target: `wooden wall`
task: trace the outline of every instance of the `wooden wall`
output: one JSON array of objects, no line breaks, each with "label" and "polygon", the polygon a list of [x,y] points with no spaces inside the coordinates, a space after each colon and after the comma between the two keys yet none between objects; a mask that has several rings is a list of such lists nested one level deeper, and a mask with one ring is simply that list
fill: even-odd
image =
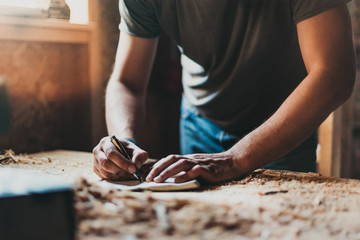
[{"label": "wooden wall", "polygon": [[[6,79],[6,87],[8,94],[10,126],[5,136],[0,136],[0,151],[11,148],[17,152],[34,152],[53,149],[65,149],[91,151],[101,138],[107,135],[106,129],[104,104],[105,88],[112,71],[119,35],[118,25],[120,20],[117,1],[109,0],[89,0],[91,22],[89,27],[75,26],[65,23],[44,22],[44,20],[0,19],[0,75]],[[143,135],[140,141],[141,146],[148,151],[153,158],[159,158],[179,151],[178,129],[179,107],[181,93],[180,74],[180,67],[176,47],[166,38],[162,36],[153,72],[150,80],[147,105],[148,115]]]},{"label": "wooden wall", "polygon": [[90,150],[90,105],[88,65],[88,50],[86,45],[28,41],[0,40],[0,75],[6,79],[6,88],[8,94],[10,125],[6,136],[0,138],[0,150],[12,149],[18,152],[33,152],[59,148],[81,150]]}]

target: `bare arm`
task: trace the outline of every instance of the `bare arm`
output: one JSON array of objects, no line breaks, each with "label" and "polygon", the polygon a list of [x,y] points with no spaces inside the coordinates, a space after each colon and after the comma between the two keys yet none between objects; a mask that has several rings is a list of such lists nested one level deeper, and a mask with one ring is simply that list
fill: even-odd
[{"label": "bare arm", "polygon": [[156,51],[158,38],[147,39],[135,37],[122,33],[120,36],[114,70],[107,87],[106,100],[106,120],[109,134],[116,135],[121,138],[132,138],[137,139],[143,125],[145,110],[145,102],[147,86]]},{"label": "bare arm", "polygon": [[230,151],[237,156],[241,168],[250,170],[261,166],[281,157],[296,147],[313,133],[329,114],[342,104],[351,94],[355,78],[355,60],[350,19],[345,4],[340,7],[335,8],[309,19],[300,22],[297,26],[300,47],[308,75],[286,100],[270,119],[235,145]]},{"label": "bare arm", "polygon": [[297,28],[302,56],[307,69],[308,75],[279,108],[267,121],[246,136],[226,152],[215,154],[196,154],[184,156],[170,156],[158,162],[148,176],[147,180],[160,182],[181,171],[187,172],[175,180],[181,182],[199,177],[211,182],[222,181],[240,176],[277,159],[294,149],[310,136],[332,111],[342,104],[351,95],[355,77],[355,61],[350,20],[347,8],[344,4],[298,23]]},{"label": "bare arm", "polygon": [[[145,101],[148,82],[156,52],[158,38],[142,38],[131,36],[125,33],[121,33],[120,36],[113,73],[108,83],[106,95],[106,120],[109,135],[115,135],[120,139],[127,138],[138,139],[141,132],[145,116]],[[143,162],[147,160],[148,156],[146,152],[129,142],[124,143],[132,155],[133,164],[124,159],[115,148],[111,142],[109,137],[104,137],[93,151],[95,159],[94,164],[94,171],[101,177],[107,179],[109,178],[114,179],[129,178],[132,176],[127,173],[132,173],[135,171],[134,164],[138,169]]]}]

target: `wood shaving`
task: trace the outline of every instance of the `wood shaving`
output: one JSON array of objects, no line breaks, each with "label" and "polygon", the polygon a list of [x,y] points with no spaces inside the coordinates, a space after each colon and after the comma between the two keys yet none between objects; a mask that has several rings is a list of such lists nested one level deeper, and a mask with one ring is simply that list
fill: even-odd
[{"label": "wood shaving", "polygon": [[[203,192],[205,198],[180,199],[164,200],[157,199],[153,193],[146,193],[120,192],[102,189],[83,180],[76,192],[81,199],[77,198],[76,205],[77,212],[82,214],[78,219],[79,225],[78,238],[86,240],[101,236],[123,239],[130,234],[138,239],[168,239],[171,235],[171,239],[290,239],[312,239],[317,236],[328,239],[359,239],[360,233],[360,221],[357,216],[360,212],[360,194],[353,190],[360,187],[360,181],[319,177],[315,180],[313,174],[309,176],[303,175],[299,177],[292,173],[269,171],[261,171],[265,174],[256,174],[251,176],[251,180],[243,179],[248,183],[234,181],[225,186],[216,193],[212,191]],[[257,185],[270,175],[279,179],[266,181],[261,185]],[[275,191],[274,186],[286,186],[286,190],[280,189]],[[351,219],[352,224],[345,224],[341,223],[347,218]],[[233,203],[225,199],[230,197],[234,199]],[[251,194],[250,188],[258,195]],[[232,194],[227,194],[227,190],[231,190]],[[288,178],[282,179],[284,173]],[[323,181],[328,178],[331,182]],[[224,198],[218,197],[223,194]],[[105,205],[111,203],[110,207]],[[107,211],[111,208],[111,212]]]},{"label": "wood shaving", "polygon": [[225,205],[221,206],[205,204],[198,202],[184,200],[164,201],[154,199],[150,193],[145,194],[129,192],[123,192],[103,189],[82,179],[77,185],[75,192],[78,228],[78,239],[87,239],[90,235],[124,238],[129,234],[141,239],[149,238],[166,239],[170,236],[174,239],[180,239],[198,236],[211,236],[215,237],[228,236],[246,233],[254,220],[244,218],[232,211],[230,207]]},{"label": "wood shaving", "polygon": [[[341,179],[322,176],[316,173],[301,173],[285,171],[257,170],[243,178],[213,186],[209,186],[198,192],[160,193],[145,192],[144,193],[120,191],[102,188],[90,177],[94,175],[92,171],[91,154],[83,159],[76,159],[60,160],[56,158],[34,158],[24,155],[16,155],[12,153],[18,161],[11,159],[0,162],[0,167],[25,168],[48,171],[70,179],[76,180],[74,191],[75,206],[77,223],[76,239],[83,240],[110,239],[199,239],[307,239],[360,239],[360,180]],[[80,173],[87,173],[85,178],[80,178]]]},{"label": "wood shaving", "polygon": [[7,159],[5,160],[0,162],[0,164],[4,165],[15,164],[19,164],[17,163],[24,164],[34,164],[41,165],[45,163],[50,163],[53,161],[49,158],[45,159],[41,158],[37,158],[27,155],[21,154],[17,155],[11,150],[6,150],[4,154],[2,155],[0,155],[0,159]]}]

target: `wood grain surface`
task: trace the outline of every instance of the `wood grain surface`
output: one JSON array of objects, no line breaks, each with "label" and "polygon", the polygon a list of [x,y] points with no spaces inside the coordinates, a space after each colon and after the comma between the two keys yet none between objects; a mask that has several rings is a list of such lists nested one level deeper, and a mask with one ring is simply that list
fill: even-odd
[{"label": "wood grain surface", "polygon": [[214,186],[207,186],[198,191],[154,193],[150,192],[131,192],[99,187],[97,183],[99,179],[92,171],[92,164],[93,158],[91,153],[68,151],[51,151],[32,155],[32,158],[19,156],[17,164],[12,160],[0,163],[1,168],[20,168],[35,169],[70,179],[75,182],[75,195],[78,224],[77,233],[77,239],[135,239],[276,239],[360,239],[360,181],[356,180],[323,177],[316,173],[301,173],[285,171],[258,170],[244,178]]}]

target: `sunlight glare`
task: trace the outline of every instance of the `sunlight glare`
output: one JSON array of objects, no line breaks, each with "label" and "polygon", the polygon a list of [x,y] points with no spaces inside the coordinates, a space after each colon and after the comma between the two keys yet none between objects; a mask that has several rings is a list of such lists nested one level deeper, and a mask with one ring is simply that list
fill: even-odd
[{"label": "sunlight glare", "polygon": [[51,0],[0,0],[0,5],[6,6],[17,7],[34,8],[38,8],[42,9],[47,7],[49,5],[49,1]]}]

